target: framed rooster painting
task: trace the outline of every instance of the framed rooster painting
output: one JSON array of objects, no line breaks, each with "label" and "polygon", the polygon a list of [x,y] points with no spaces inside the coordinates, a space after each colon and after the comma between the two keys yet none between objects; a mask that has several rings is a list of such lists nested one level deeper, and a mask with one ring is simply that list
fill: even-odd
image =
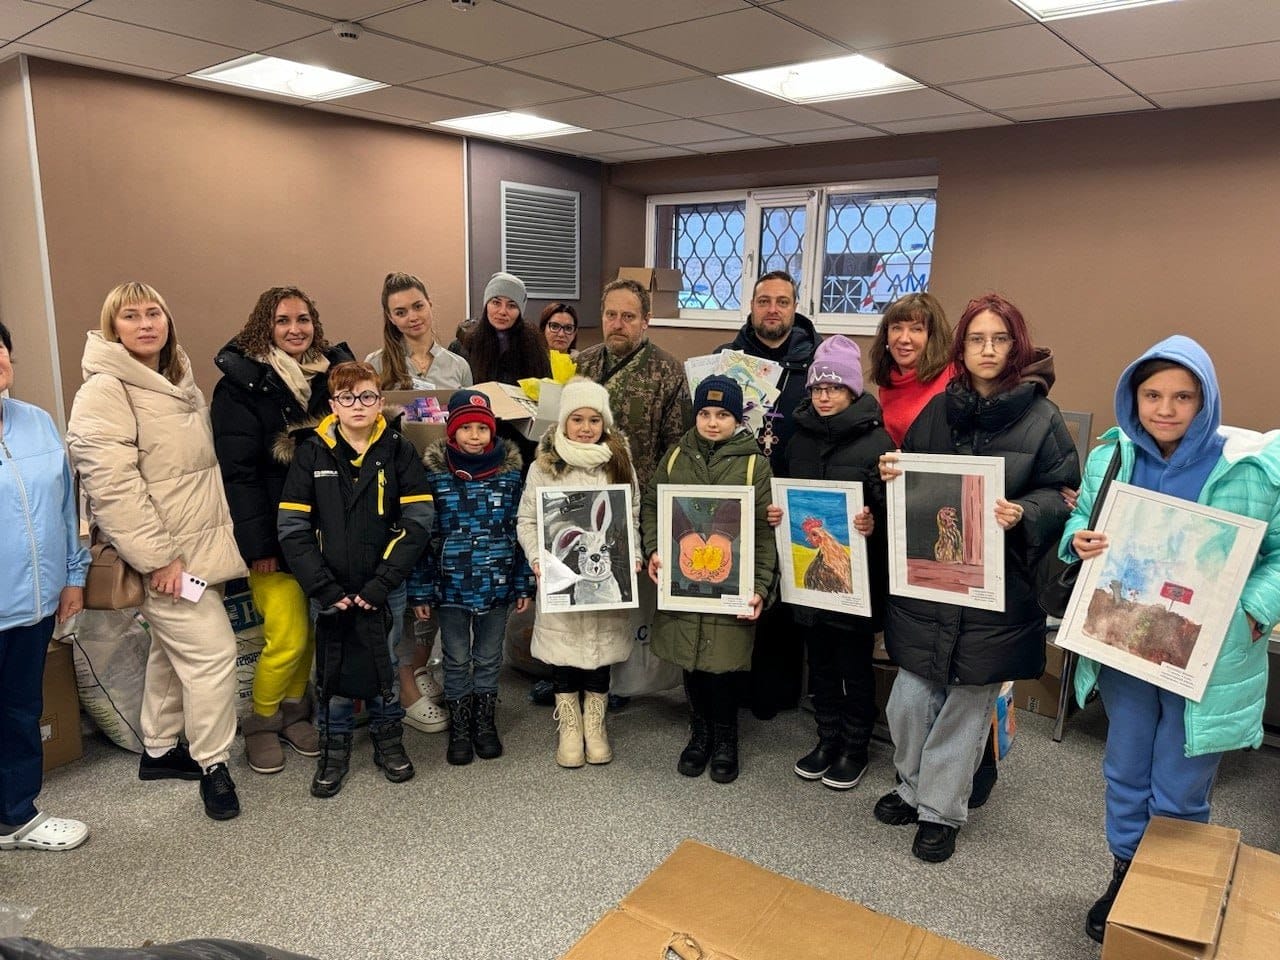
[{"label": "framed rooster painting", "polygon": [[537,519],[540,536],[540,576],[538,604],[546,611],[560,613],[636,608],[638,603],[635,561],[638,554],[633,508],[633,490],[628,484],[584,488],[538,487]]},{"label": "framed rooster painting", "polygon": [[869,617],[871,610],[866,541],[854,528],[853,519],[863,508],[862,483],[774,478],[772,482],[773,503],[783,508],[783,520],[776,529],[782,600],[795,605]]},{"label": "framed rooster painting", "polygon": [[660,568],[657,605],[660,609],[737,615],[748,611],[750,599],[754,592],[754,489],[748,486],[659,484],[657,489]]},{"label": "framed rooster painting", "polygon": [[1000,612],[1005,610],[1004,533],[995,520],[995,501],[1004,495],[1004,462],[1002,458],[898,453],[897,466],[903,473],[887,483],[890,594]]}]

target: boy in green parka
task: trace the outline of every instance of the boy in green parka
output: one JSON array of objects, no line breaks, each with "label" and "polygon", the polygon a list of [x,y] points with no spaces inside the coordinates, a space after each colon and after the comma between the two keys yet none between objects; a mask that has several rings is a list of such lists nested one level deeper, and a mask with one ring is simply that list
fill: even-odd
[{"label": "boy in green parka", "polygon": [[[753,521],[743,532],[738,554],[752,549],[754,558],[754,591],[747,611],[739,615],[699,613],[658,609],[654,618],[651,649],[656,656],[682,667],[690,709],[690,739],[680,756],[677,769],[683,775],[697,777],[710,765],[710,778],[724,784],[736,779],[739,771],[736,681],[735,672],[750,670],[756,622],[776,590],[777,559],[773,534],[765,516],[771,499],[771,469],[743,421],[743,398],[740,385],[729,377],[715,376],[704,379],[694,394],[695,426],[662,456],[642,499],[641,518],[643,546],[651,579],[657,584],[659,571],[657,505],[659,484],[753,486],[755,499]],[[738,533],[737,517],[719,535]],[[696,518],[685,517],[692,529],[706,529]]]}]

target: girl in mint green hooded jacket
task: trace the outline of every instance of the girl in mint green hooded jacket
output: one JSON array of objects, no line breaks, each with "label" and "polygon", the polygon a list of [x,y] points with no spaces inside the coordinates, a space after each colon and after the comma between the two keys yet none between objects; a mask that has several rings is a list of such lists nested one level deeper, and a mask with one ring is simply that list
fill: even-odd
[{"label": "girl in mint green hooded jacket", "polygon": [[1186,336],[1172,336],[1151,347],[1122,373],[1114,396],[1118,427],[1107,432],[1088,459],[1078,502],[1065,528],[1060,550],[1063,560],[1095,557],[1106,549],[1105,535],[1085,529],[1103,476],[1118,444],[1121,458],[1116,480],[1263,521],[1268,527],[1200,703],[1082,657],[1075,672],[1075,694],[1082,705],[1095,686],[1100,689],[1110,722],[1103,766],[1106,783],[1106,829],[1115,864],[1111,884],[1089,913],[1085,932],[1101,943],[1109,910],[1150,818],[1156,815],[1208,822],[1210,793],[1223,750],[1260,746],[1267,679],[1267,643],[1263,639],[1280,618],[1280,432],[1261,434],[1221,426],[1221,404],[1213,363],[1200,345]]}]

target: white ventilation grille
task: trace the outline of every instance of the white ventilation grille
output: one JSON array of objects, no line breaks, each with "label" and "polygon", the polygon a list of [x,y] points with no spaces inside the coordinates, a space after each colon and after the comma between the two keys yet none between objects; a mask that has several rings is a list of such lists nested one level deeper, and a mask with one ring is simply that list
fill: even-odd
[{"label": "white ventilation grille", "polygon": [[502,269],[519,277],[525,284],[529,297],[541,299],[575,300],[579,298],[580,196],[578,192],[512,182],[501,181]]}]

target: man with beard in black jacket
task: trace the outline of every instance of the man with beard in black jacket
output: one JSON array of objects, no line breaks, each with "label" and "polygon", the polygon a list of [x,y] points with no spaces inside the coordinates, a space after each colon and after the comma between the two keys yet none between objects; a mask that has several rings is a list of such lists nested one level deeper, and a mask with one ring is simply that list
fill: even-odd
[{"label": "man with beard in black jacket", "polygon": [[[734,350],[779,363],[783,369],[777,384],[780,394],[773,409],[766,413],[765,424],[757,438],[763,452],[768,456],[775,476],[786,477],[784,451],[795,429],[793,414],[806,395],[806,377],[821,338],[810,319],[797,312],[797,288],[794,280],[786,271],[774,271],[759,277],[753,289],[749,318],[732,342],[720,346],[715,351]],[[790,607],[780,602],[762,614],[758,625],[752,663],[749,700],[753,713],[760,719],[771,719],[779,709],[796,706],[800,696],[804,645],[797,640]]]}]

